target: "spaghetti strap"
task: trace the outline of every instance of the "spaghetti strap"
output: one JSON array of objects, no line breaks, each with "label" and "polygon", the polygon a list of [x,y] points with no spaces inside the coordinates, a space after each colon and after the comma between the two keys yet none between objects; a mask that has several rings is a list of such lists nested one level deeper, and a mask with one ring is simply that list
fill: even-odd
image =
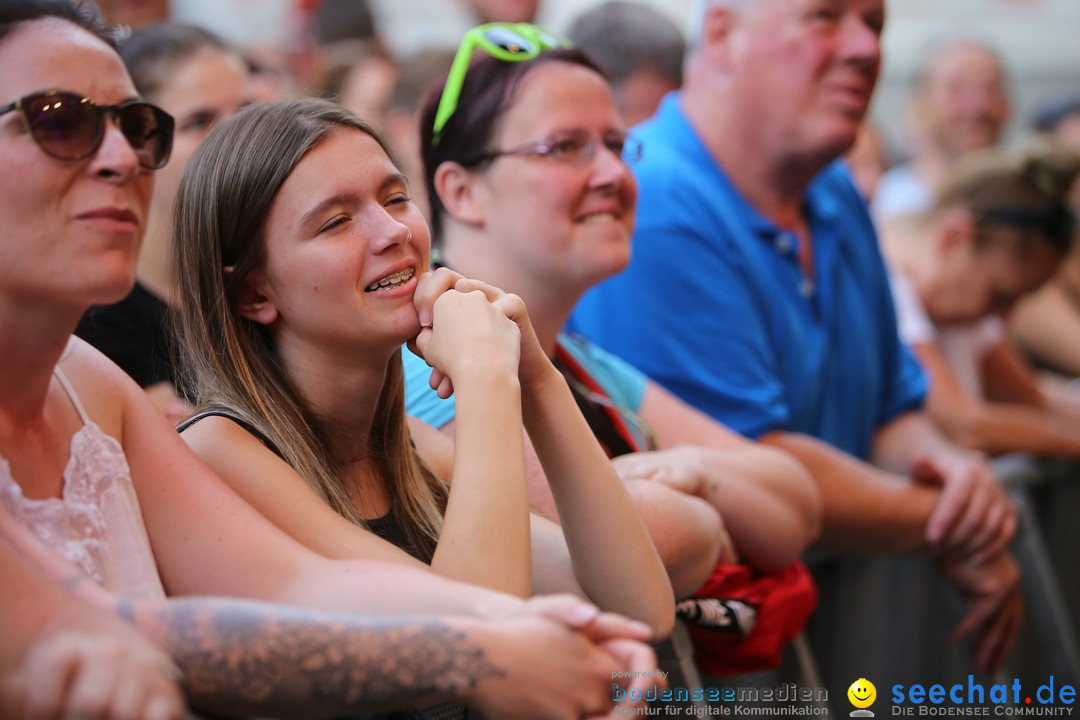
[{"label": "spaghetti strap", "polygon": [[214,416],[223,417],[230,420],[243,428],[249,433],[258,439],[268,449],[284,461],[284,455],[272,441],[258,428],[237,413],[228,408],[221,406],[212,406],[189,417],[179,424],[176,429],[181,433],[203,419]]},{"label": "spaghetti strap", "polygon": [[88,415],[78,396],[69,381],[59,367],[54,367],[54,375],[60,383],[77,411],[84,425],[90,422]]}]

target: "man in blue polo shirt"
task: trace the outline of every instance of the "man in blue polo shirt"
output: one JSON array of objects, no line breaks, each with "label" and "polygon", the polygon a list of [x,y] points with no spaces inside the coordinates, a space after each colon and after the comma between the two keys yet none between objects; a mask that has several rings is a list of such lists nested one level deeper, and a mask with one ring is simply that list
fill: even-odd
[{"label": "man in blue polo shirt", "polygon": [[[830,166],[807,187],[804,198],[805,228],[813,239],[814,268],[808,273],[800,265],[800,233],[780,226],[750,205],[718,167],[680,109],[679,95],[668,95],[652,121],[636,130],[651,149],[635,169],[641,189],[631,268],[589,292],[575,310],[573,326],[631,362],[693,404],[747,436],[759,437],[777,428],[811,434],[859,458],[870,458],[875,430],[905,411],[920,408],[927,385],[922,371],[898,340],[886,276],[865,204],[840,166]],[[669,139],[661,152],[654,152],[661,138]]]},{"label": "man in blue polo shirt", "polygon": [[[1004,548],[1015,530],[1015,511],[989,471],[985,457],[951,445],[919,411],[927,385],[923,373],[899,341],[885,272],[866,205],[837,160],[850,146],[867,109],[879,69],[884,0],[705,0],[697,10],[683,90],[666,97],[654,118],[636,129],[646,151],[635,168],[640,199],[630,268],[585,294],[570,324],[723,423],[751,437],[780,446],[801,459],[818,481],[825,503],[825,540],[865,550],[913,550],[925,541],[940,558],[947,577],[976,602],[961,627],[980,626],[974,651],[982,667],[999,666],[1014,639],[1021,608],[1015,563]],[[907,474],[915,483],[881,471]]]}]

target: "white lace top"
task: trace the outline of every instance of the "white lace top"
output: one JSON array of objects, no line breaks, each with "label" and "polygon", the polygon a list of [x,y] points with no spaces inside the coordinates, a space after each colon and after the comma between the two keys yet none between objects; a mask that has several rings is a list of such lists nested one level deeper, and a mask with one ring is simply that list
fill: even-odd
[{"label": "white lace top", "polygon": [[134,599],[161,599],[165,594],[156,567],[123,450],[118,441],[107,435],[91,420],[67,380],[58,368],[54,372],[82,419],[84,425],[72,436],[69,461],[64,471],[64,483],[61,498],[26,499],[11,474],[9,462],[0,455],[0,502],[43,541],[97,582],[118,595]]}]

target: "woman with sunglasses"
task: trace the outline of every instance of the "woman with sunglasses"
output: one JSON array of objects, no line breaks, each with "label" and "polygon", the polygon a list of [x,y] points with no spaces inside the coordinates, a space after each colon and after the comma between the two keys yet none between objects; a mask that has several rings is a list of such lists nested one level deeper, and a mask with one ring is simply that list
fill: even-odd
[{"label": "woman with sunglasses", "polygon": [[[749,443],[685,404],[635,370],[584,340],[560,333],[575,303],[590,286],[621,270],[628,262],[636,196],[636,184],[627,165],[642,149],[624,129],[607,79],[582,51],[558,47],[550,34],[537,35],[526,26],[482,26],[469,33],[443,87],[433,89],[421,116],[422,150],[439,263],[466,276],[506,288],[525,300],[541,347],[561,367],[597,434],[625,478],[668,565],[677,594],[682,598],[696,591],[717,564],[717,555],[696,551],[695,520],[704,508],[716,520],[718,510],[730,539],[718,559],[728,564],[740,559],[758,572],[776,572],[788,566],[819,533],[820,501],[807,471],[784,454]],[[406,357],[407,410],[452,435],[460,422],[454,403],[441,400],[426,382],[427,370],[416,358]],[[548,514],[563,513],[558,478],[544,477],[534,462],[529,501]],[[660,483],[683,492],[683,497],[669,499]],[[656,282],[678,282],[678,278],[657,278]]]},{"label": "woman with sunglasses", "polygon": [[176,120],[173,147],[169,163],[156,172],[153,196],[137,266],[135,287],[120,303],[90,309],[78,326],[75,333],[103,352],[134,378],[175,424],[188,415],[191,408],[177,394],[176,348],[170,310],[175,301],[175,285],[168,264],[171,257],[173,204],[178,184],[190,155],[214,125],[232,116],[242,107],[252,102],[254,87],[245,61],[220,38],[200,27],[178,23],[159,23],[138,30],[120,43],[120,53],[141,97],[170,113]]},{"label": "woman with sunglasses", "polygon": [[[130,290],[153,185],[153,170],[167,162],[173,125],[166,112],[142,102],[91,5],[78,6],[68,0],[5,0],[0,6],[0,154],[9,170],[0,176],[0,359],[0,514],[51,547],[45,553],[16,542],[19,552],[78,597],[133,622],[168,652],[182,673],[182,686],[192,705],[222,714],[323,716],[452,699],[476,706],[492,717],[571,716],[610,709],[612,672],[647,670],[656,661],[639,641],[649,630],[567,598],[527,602],[399,564],[325,558],[296,542],[245,503],[197,459],[130,377],[71,333],[87,306],[118,301]],[[165,600],[169,596],[230,596],[297,606],[193,598]],[[59,571],[54,552],[80,570],[78,576]],[[427,616],[424,620],[372,616]]]}]

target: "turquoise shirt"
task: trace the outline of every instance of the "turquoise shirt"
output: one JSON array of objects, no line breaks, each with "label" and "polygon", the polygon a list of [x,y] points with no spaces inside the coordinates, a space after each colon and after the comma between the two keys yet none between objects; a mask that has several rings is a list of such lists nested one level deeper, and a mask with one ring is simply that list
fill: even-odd
[{"label": "turquoise shirt", "polygon": [[[640,407],[647,382],[646,376],[638,370],[583,338],[564,335],[559,336],[559,344],[572,355],[604,390],[612,401],[636,413]],[[402,352],[405,371],[405,397],[407,413],[421,419],[438,428],[448,424],[455,416],[454,397],[442,400],[428,384],[431,368],[405,347]]]}]

